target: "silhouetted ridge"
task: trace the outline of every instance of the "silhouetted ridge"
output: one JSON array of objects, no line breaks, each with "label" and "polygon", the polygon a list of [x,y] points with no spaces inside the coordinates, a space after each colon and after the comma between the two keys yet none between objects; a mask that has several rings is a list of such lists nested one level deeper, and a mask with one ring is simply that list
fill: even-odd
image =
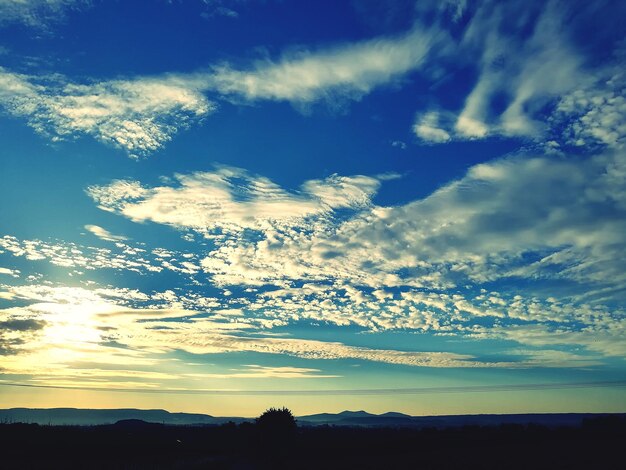
[{"label": "silhouetted ridge", "polygon": [[[429,427],[440,428],[464,426],[496,426],[504,424],[526,425],[533,424],[548,426],[581,426],[584,419],[608,416],[604,414],[582,413],[547,414],[473,415],[430,416],[411,416],[396,412],[388,412],[378,415],[361,410],[357,411],[345,411],[338,413],[321,413],[296,417],[299,426],[315,426],[324,425],[358,427],[405,427],[424,428]],[[111,425],[123,420],[139,420],[144,422],[171,425],[192,425],[207,426],[224,424],[230,422],[237,424],[247,422],[252,423],[255,419],[239,417],[216,417],[204,414],[182,413],[173,413],[159,409],[146,410],[130,409],[87,409],[65,408],[43,409],[13,408],[0,411],[0,423],[34,423],[44,425],[79,425],[86,426],[107,424]]]},{"label": "silhouetted ridge", "polygon": [[145,422],[175,425],[215,425],[230,421],[241,422],[246,420],[243,418],[231,418],[227,417],[219,418],[204,414],[182,413],[173,413],[160,409],[141,410],[137,409],[87,409],[65,408],[39,409],[14,408],[6,410],[0,410],[0,422],[10,423],[15,422],[60,425],[89,425],[112,424],[124,420],[140,420]]}]

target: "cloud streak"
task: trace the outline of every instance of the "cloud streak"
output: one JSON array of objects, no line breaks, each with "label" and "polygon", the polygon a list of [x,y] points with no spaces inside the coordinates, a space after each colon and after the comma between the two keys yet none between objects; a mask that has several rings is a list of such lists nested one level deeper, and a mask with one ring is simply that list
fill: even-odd
[{"label": "cloud streak", "polygon": [[94,235],[101,239],[106,241],[110,241],[114,242],[127,240],[127,237],[119,235],[115,235],[111,233],[107,230],[99,226],[95,225],[85,225],[84,228]]},{"label": "cloud streak", "polygon": [[443,40],[445,32],[417,26],[406,34],[394,37],[383,37],[357,43],[349,44],[314,52],[304,51],[284,55],[280,60],[275,62],[268,60],[258,61],[248,70],[237,70],[228,65],[216,66],[207,78],[208,87],[213,88],[223,95],[240,97],[247,100],[282,100],[294,102],[310,102],[325,98],[341,96],[357,99],[379,86],[388,84],[408,73],[420,68],[433,48]]},{"label": "cloud streak", "polygon": [[12,23],[21,23],[31,27],[40,28],[45,28],[49,23],[58,21],[64,17],[64,12],[70,9],[77,9],[89,5],[89,0],[0,0],[0,26]]}]

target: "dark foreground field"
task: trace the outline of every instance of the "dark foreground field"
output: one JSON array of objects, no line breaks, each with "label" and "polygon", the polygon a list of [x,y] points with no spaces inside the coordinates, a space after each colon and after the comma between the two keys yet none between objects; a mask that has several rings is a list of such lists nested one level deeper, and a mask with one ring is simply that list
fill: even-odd
[{"label": "dark foreground field", "polygon": [[321,427],[298,428],[295,432],[261,432],[254,424],[228,425],[205,427],[167,426],[136,421],[121,422],[114,425],[82,427],[76,426],[42,426],[30,424],[0,424],[0,468],[13,469],[45,468],[184,469],[253,469],[257,468],[364,469],[391,469],[396,468],[439,469],[444,468],[479,469],[623,469],[626,461],[626,420],[621,415],[585,420],[582,426],[554,428],[535,426],[511,425],[487,427],[466,427],[443,429],[404,429]]}]

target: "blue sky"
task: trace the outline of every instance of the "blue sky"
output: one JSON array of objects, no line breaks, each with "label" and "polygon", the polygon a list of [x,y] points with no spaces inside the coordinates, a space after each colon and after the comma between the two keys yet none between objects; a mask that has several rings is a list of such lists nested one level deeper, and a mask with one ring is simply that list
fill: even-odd
[{"label": "blue sky", "polygon": [[226,415],[256,415],[269,405],[289,406],[298,414],[346,409],[393,410],[419,414],[566,411],[624,411],[626,263],[625,54],[622,2],[526,1],[283,1],[207,0],[136,2],[61,0],[0,0],[0,373],[0,406],[154,407]]}]

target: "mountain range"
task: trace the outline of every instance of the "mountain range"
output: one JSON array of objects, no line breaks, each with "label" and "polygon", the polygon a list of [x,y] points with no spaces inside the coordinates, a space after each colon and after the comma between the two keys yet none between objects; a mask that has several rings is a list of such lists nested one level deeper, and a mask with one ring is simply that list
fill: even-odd
[{"label": "mountain range", "polygon": [[[581,413],[510,414],[455,415],[445,416],[413,416],[396,412],[389,412],[381,414],[374,414],[362,411],[345,411],[338,413],[326,413],[298,416],[297,421],[300,426],[317,426],[400,427],[423,428],[429,427],[442,428],[471,425],[486,426],[493,426],[505,424],[534,424],[548,426],[580,426],[584,419],[607,415],[605,414]],[[218,425],[230,422],[238,423],[253,422],[254,418],[236,417],[217,417],[204,414],[182,413],[174,413],[163,410],[117,409],[92,409],[58,408],[46,409],[13,408],[0,410],[0,423],[35,423],[43,425],[92,425],[113,424],[120,421],[133,420],[170,425]]]}]

